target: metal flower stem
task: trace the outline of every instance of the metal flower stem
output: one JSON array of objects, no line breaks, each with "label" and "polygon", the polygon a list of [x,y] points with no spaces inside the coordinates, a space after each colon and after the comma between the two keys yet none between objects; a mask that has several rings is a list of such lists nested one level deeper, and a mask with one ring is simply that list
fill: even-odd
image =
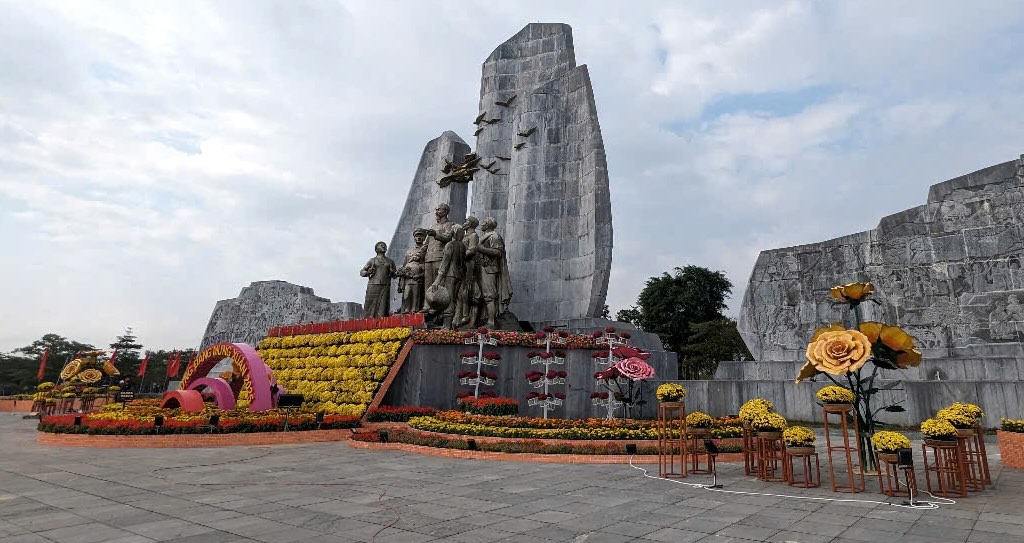
[{"label": "metal flower stem", "polygon": [[474,397],[478,399],[479,397],[480,380],[483,361],[483,353],[485,338],[480,334],[478,334],[478,345],[477,368],[476,370],[477,374],[477,378],[474,391]]},{"label": "metal flower stem", "polygon": [[[875,428],[875,423],[871,409],[871,390],[878,368],[876,364],[865,389],[860,368],[852,374],[847,374],[848,387],[854,395],[854,411],[859,429],[860,441],[858,445],[861,466],[864,471],[872,472],[878,469],[877,458],[871,442]],[[859,329],[862,319],[859,301],[851,304],[854,318],[854,329]]]}]

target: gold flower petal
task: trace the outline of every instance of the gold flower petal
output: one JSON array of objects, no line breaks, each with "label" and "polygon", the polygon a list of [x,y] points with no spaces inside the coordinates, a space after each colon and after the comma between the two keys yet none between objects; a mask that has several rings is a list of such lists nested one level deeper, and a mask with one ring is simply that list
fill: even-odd
[{"label": "gold flower petal", "polygon": [[795,381],[797,383],[798,383],[805,379],[808,379],[820,373],[818,369],[814,365],[812,362],[808,361],[801,369]]},{"label": "gold flower petal", "polygon": [[882,329],[885,325],[879,322],[870,321],[868,322],[864,322],[859,324],[858,328],[868,339],[871,344],[877,342]]},{"label": "gold flower petal", "polygon": [[899,354],[896,359],[895,363],[900,369],[905,369],[919,366],[922,359],[922,353],[915,349],[910,349]]},{"label": "gold flower petal", "polygon": [[914,338],[898,326],[883,326],[880,332],[879,338],[885,345],[894,350],[899,351],[904,351],[913,349],[914,345]]}]

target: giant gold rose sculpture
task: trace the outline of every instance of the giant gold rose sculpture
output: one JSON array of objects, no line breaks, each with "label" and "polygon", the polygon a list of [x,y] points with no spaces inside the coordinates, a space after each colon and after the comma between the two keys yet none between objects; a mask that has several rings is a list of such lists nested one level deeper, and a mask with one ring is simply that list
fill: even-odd
[{"label": "giant gold rose sculpture", "polygon": [[[858,329],[867,336],[871,343],[876,346],[875,351],[876,357],[891,362],[896,368],[905,369],[919,366],[923,354],[915,348],[914,338],[901,328],[897,326],[893,326],[878,322],[869,321],[858,324]],[[894,368],[884,363],[883,367]]]},{"label": "giant gold rose sculpture", "polygon": [[806,351],[807,362],[801,370],[796,380],[797,383],[822,372],[834,375],[842,375],[859,370],[868,360],[871,355],[871,342],[865,334],[857,330],[851,330],[843,329],[836,324],[831,327],[819,330],[809,344]]}]

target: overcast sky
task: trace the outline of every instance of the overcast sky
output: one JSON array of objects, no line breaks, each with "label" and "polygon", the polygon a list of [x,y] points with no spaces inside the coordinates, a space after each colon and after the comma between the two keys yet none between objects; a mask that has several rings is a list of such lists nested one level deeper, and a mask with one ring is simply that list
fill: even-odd
[{"label": "overcast sky", "polygon": [[51,331],[103,346],[130,325],[148,349],[197,345],[216,300],[233,297],[253,280],[280,279],[311,287],[332,300],[362,301],[365,281],[357,275],[378,240],[390,240],[424,144],[450,128],[469,142],[477,109],[481,63],[495,47],[530,22],[565,22],[574,28],[577,61],[590,67],[610,172],[616,246],[608,301],[614,311],[631,305],[647,277],[690,263],[724,271],[735,286],[730,313],[735,314],[756,256],[761,250],[813,242],[872,228],[887,214],[924,203],[930,185],[1024,153],[1024,13],[1019,2],[640,2],[571,2],[364,1],[58,2],[0,0],[0,241],[0,351],[11,350]]}]

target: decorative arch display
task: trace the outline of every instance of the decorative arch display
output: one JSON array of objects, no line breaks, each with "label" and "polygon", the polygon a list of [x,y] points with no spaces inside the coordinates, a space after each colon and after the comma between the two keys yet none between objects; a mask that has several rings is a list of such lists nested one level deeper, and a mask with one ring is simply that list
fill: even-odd
[{"label": "decorative arch display", "polygon": [[226,358],[232,359],[233,370],[242,374],[236,376],[243,382],[237,399],[249,399],[248,411],[264,411],[274,408],[274,399],[271,395],[271,372],[254,348],[244,343],[219,343],[209,347],[203,351],[185,368],[181,382],[180,388],[184,390],[193,390],[201,388],[208,388],[214,393],[219,409],[233,409],[236,404],[235,394],[228,382],[218,377],[207,377],[208,373],[222,360]]}]

